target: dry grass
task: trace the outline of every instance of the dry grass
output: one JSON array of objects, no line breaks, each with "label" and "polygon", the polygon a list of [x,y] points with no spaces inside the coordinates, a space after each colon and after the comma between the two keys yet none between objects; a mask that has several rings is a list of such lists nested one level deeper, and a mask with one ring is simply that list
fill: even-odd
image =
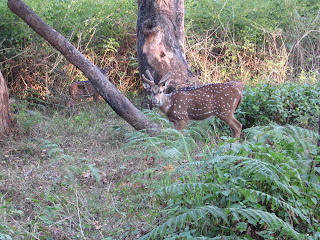
[{"label": "dry grass", "polygon": [[247,83],[263,82],[282,83],[290,78],[290,67],[288,63],[289,58],[282,35],[266,34],[264,47],[258,49],[257,46],[249,42],[241,43],[224,39],[216,36],[216,31],[207,31],[205,36],[192,35],[187,38],[187,54],[189,63],[196,69],[200,69],[202,74],[201,79],[205,84],[217,82],[240,81]]}]

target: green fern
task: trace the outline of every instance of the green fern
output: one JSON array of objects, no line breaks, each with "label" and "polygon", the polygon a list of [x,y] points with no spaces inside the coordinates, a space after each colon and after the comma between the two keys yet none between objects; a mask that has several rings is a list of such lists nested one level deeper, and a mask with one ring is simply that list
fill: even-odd
[{"label": "green fern", "polygon": [[[314,150],[315,135],[313,132],[292,126],[285,126],[272,125],[265,127],[257,127],[247,130],[247,140],[241,143],[236,143],[228,138],[219,147],[208,145],[208,138],[205,145],[199,144],[198,135],[191,132],[195,129],[185,131],[185,136],[174,130],[167,129],[157,136],[149,136],[144,133],[140,133],[142,137],[130,136],[124,149],[138,148],[142,150],[136,156],[153,157],[160,160],[163,164],[134,175],[131,178],[144,180],[149,189],[156,189],[145,196],[140,195],[144,199],[141,206],[145,208],[145,202],[160,203],[159,207],[168,205],[168,209],[156,210],[161,218],[168,216],[158,227],[153,229],[141,239],[157,239],[161,238],[176,239],[173,237],[190,236],[196,239],[246,239],[245,233],[250,224],[256,228],[255,233],[263,238],[278,237],[293,239],[307,239],[306,229],[311,233],[315,233],[320,227],[319,222],[314,226],[314,211],[319,212],[316,207],[317,201],[320,195],[317,177],[310,178],[310,168],[311,160],[309,156]],[[176,169],[169,176],[175,176],[176,182],[162,181],[165,177],[161,170],[162,166],[167,163],[173,163]]]},{"label": "green fern", "polygon": [[230,214],[238,219],[249,220],[254,221],[262,225],[266,224],[268,227],[268,231],[273,232],[280,232],[280,236],[284,234],[292,239],[304,239],[308,236],[307,235],[301,234],[294,230],[291,225],[281,219],[274,214],[256,209],[245,208],[229,208]]},{"label": "green fern", "polygon": [[[266,224],[268,227],[268,231],[272,233],[277,232],[291,239],[306,239],[308,235],[301,234],[295,231],[292,226],[275,215],[268,212],[255,209],[243,208],[230,208],[224,209],[214,206],[205,206],[189,210],[175,217],[171,218],[150,232],[139,239],[158,239],[163,237],[169,232],[173,231],[174,232],[181,229],[184,229],[187,223],[195,226],[199,226],[203,227],[203,223],[209,225],[216,223],[221,225],[226,224],[226,226],[232,225],[229,220],[228,214],[229,215],[236,219],[241,220],[247,220],[258,223],[262,225]],[[231,228],[230,233],[232,234]]]},{"label": "green fern", "polygon": [[247,137],[247,141],[259,143],[271,142],[274,143],[280,143],[288,145],[293,144],[295,145],[294,149],[301,149],[301,152],[305,152],[305,153],[309,152],[316,153],[316,143],[318,136],[314,131],[309,130],[299,127],[290,125],[282,126],[276,124],[272,124],[268,126],[259,126],[250,128],[245,130]]},{"label": "green fern", "polygon": [[208,214],[216,220],[221,220],[226,223],[228,223],[228,220],[224,210],[219,208],[220,207],[212,206],[204,206],[206,207],[201,207],[196,209],[192,209],[185,212],[175,217],[171,218],[162,224],[158,227],[154,229],[146,235],[138,239],[144,240],[142,239],[158,239],[166,235],[167,234],[169,229],[175,231],[178,229],[183,229],[185,226],[186,222],[192,221],[195,225],[199,225],[201,221],[201,225],[203,222],[202,220],[206,220]]},{"label": "green fern", "polygon": [[[298,206],[293,206],[287,202],[284,201],[264,192],[253,189],[239,189],[245,198],[246,199],[256,204],[259,198],[261,202],[262,202],[266,204],[270,203],[274,208],[281,208],[288,212],[289,213],[294,213],[292,217],[296,222],[300,221],[296,218],[296,216],[310,224],[310,220],[309,219],[306,215],[305,210],[301,210]],[[295,204],[297,200],[292,200],[293,204]]]}]

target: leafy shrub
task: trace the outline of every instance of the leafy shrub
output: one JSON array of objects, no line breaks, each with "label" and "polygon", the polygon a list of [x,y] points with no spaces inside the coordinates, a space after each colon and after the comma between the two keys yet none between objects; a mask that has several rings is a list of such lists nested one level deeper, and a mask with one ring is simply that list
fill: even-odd
[{"label": "leafy shrub", "polygon": [[[314,168],[313,158],[319,164],[320,158],[316,153],[316,133],[292,126],[283,127],[276,124],[265,128],[257,127],[248,130],[248,141],[241,144],[228,142],[217,147],[206,144],[200,154],[194,154],[197,146],[188,132],[184,136],[175,132],[165,134],[154,137],[132,135],[126,147],[131,148],[144,148],[143,157],[149,156],[161,160],[163,164],[171,163],[171,172],[166,171],[162,164],[159,168],[149,170],[132,176],[136,181],[145,182],[150,192],[142,203],[140,208],[146,208],[150,206],[149,211],[157,216],[151,219],[150,226],[154,226],[153,221],[157,222],[156,226],[140,239],[278,239],[317,239],[320,230],[318,202],[320,194],[319,187],[319,168]],[[301,139],[295,142],[291,139]]]},{"label": "leafy shrub", "polygon": [[[119,39],[135,29],[137,3],[134,1],[87,1],[83,0],[79,1],[74,1],[70,0],[64,1],[41,1],[28,1],[27,3],[41,18],[58,31],[65,36],[69,36],[73,42],[82,43],[87,44],[91,37],[96,36],[94,42],[99,42],[103,43],[104,39],[113,38]],[[25,39],[29,36],[29,41],[35,41],[39,40],[36,34],[29,28],[26,25],[21,19],[8,10],[5,0],[0,5],[1,21],[0,25],[1,29],[6,29],[0,32],[0,42],[7,45],[15,43],[22,44],[26,43],[20,39]],[[124,11],[119,11],[120,8]]]},{"label": "leafy shrub", "polygon": [[248,86],[245,91],[243,101],[237,114],[239,121],[243,123],[244,127],[250,127],[256,125],[264,125],[270,122],[276,122],[280,124],[299,124],[302,126],[312,126],[316,124],[320,113],[320,87],[319,83],[315,84],[289,82],[277,85],[271,84],[265,84],[261,83],[256,86]]}]

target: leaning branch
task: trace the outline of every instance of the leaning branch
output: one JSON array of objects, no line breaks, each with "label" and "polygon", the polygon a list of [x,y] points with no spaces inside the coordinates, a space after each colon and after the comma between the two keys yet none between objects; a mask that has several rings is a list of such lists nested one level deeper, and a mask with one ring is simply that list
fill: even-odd
[{"label": "leaning branch", "polygon": [[137,109],[107,78],[107,77],[102,74],[97,67],[80,52],[63,36],[45,22],[35,13],[21,0],[8,0],[7,4],[10,10],[21,18],[36,32],[47,41],[55,48],[65,56],[65,58],[81,70],[88,78],[98,90],[100,94],[104,99],[112,108],[115,112],[137,130],[158,128],[158,125],[149,121],[142,112]]}]

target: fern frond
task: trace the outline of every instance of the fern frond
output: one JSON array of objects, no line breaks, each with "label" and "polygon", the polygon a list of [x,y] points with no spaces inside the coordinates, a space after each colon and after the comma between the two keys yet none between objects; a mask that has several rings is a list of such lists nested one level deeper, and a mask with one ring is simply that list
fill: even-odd
[{"label": "fern frond", "polygon": [[[282,169],[275,165],[268,162],[253,158],[249,158],[249,159],[242,160],[241,162],[232,166],[231,168],[241,168],[241,172],[245,174],[246,175],[252,175],[250,176],[257,175],[263,176],[266,178],[264,179],[269,179],[280,180],[284,181],[288,184],[289,180],[284,174],[284,170],[283,172]],[[225,162],[223,165],[227,167],[228,162]]]},{"label": "fern frond", "polygon": [[215,219],[216,220],[221,220],[227,224],[228,224],[228,220],[224,210],[218,207],[214,206],[203,206],[205,207],[201,207],[194,209],[189,210],[175,217],[171,218],[162,224],[158,227],[154,229],[146,235],[138,239],[144,240],[142,239],[158,239],[164,236],[165,236],[169,229],[175,230],[184,228],[186,223],[190,224],[189,221],[192,221],[192,224],[197,226],[199,223],[199,221],[203,222],[204,221],[208,221],[208,217],[209,215]]},{"label": "fern frond", "polygon": [[139,149],[139,152],[136,152],[136,154],[130,154],[129,158],[131,159],[134,158],[152,156],[157,159],[161,159],[161,161],[177,161],[187,159],[191,160],[190,152],[194,152],[198,145],[194,139],[194,138],[189,135],[185,136],[177,130],[173,129],[163,129],[162,132],[155,136],[150,136],[146,133],[140,132],[136,134],[129,134],[127,137],[127,141],[122,150],[133,150]]},{"label": "fern frond", "polygon": [[[250,198],[252,198],[252,193],[255,197],[255,199],[259,198],[260,198],[262,202],[268,203],[272,203],[275,207],[280,208],[280,207],[286,210],[286,211],[294,214],[293,217],[294,217],[296,222],[301,220],[307,222],[310,226],[310,222],[308,218],[299,207],[295,207],[288,203],[273,196],[263,192],[253,189],[240,189],[241,193],[244,195],[247,200],[251,201]],[[298,221],[295,216],[301,217]],[[254,203],[258,202],[255,200]]]},{"label": "fern frond", "polygon": [[316,151],[316,144],[318,136],[319,135],[315,132],[310,130],[295,126],[289,125],[286,126],[286,131],[288,135],[288,136],[293,138],[295,143],[299,146],[298,147],[302,148],[304,152],[309,151],[314,153],[315,155]]},{"label": "fern frond", "polygon": [[195,239],[204,240],[222,240],[220,239],[227,240],[239,240],[237,239],[241,240],[239,239],[243,240],[247,240],[245,239],[251,240],[252,238],[243,237],[239,238],[239,237],[232,235],[233,236],[219,235],[217,236],[212,238],[206,237],[195,237]]},{"label": "fern frond", "polygon": [[170,230],[175,231],[179,229],[183,229],[185,226],[185,224],[190,224],[194,227],[197,227],[200,223],[202,227],[205,221],[208,225],[212,224],[212,218],[216,220],[223,221],[226,225],[230,225],[226,214],[227,213],[233,216],[238,219],[250,220],[251,222],[255,222],[268,227],[267,231],[272,233],[276,233],[285,234],[292,239],[306,239],[307,236],[295,231],[291,225],[279,218],[274,214],[259,210],[255,209],[234,208],[230,208],[222,209],[218,207],[214,206],[206,206],[193,209],[189,210],[175,217],[171,218],[150,232],[139,239],[159,239],[165,236]]},{"label": "fern frond", "polygon": [[259,126],[250,128],[245,130],[247,134],[247,141],[258,143],[265,143],[266,141],[277,142],[283,141],[287,143],[287,145],[292,144],[296,144],[297,148],[301,148],[305,152],[315,152],[316,148],[316,142],[318,136],[316,132],[296,126],[291,125],[281,126],[274,123],[267,126]]},{"label": "fern frond", "polygon": [[149,194],[146,198],[148,198],[152,197],[156,195],[173,194],[182,194],[186,191],[192,191],[190,192],[201,191],[207,191],[214,192],[219,190],[224,189],[224,186],[219,184],[211,183],[203,183],[199,182],[201,183],[187,183],[175,184],[168,186],[162,187],[153,192]]},{"label": "fern frond", "polygon": [[273,232],[280,232],[280,234],[285,234],[291,239],[295,239],[299,240],[302,239],[306,239],[307,236],[300,233],[294,230],[292,226],[275,215],[275,214],[267,212],[261,210],[246,208],[247,209],[241,208],[228,208],[228,211],[230,211],[230,214],[233,215],[238,218],[240,215],[244,219],[248,220],[252,219],[256,222],[262,225],[267,223],[268,231]]},{"label": "fern frond", "polygon": [[232,166],[233,169],[241,169],[240,174],[249,178],[256,177],[254,178],[259,179],[267,182],[272,185],[276,185],[280,189],[293,197],[295,192],[291,189],[289,180],[286,176],[284,171],[279,166],[272,164],[271,163],[252,158],[253,159],[248,159],[241,162],[237,164]]}]

